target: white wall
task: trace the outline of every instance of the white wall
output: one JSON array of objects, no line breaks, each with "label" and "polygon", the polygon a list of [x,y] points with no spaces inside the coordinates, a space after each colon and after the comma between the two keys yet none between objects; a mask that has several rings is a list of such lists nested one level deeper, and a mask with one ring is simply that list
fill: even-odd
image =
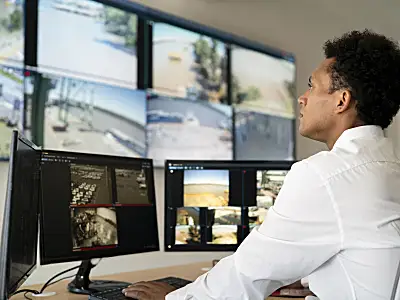
[{"label": "white wall", "polygon": [[[353,0],[349,3],[344,0],[333,1],[323,0],[305,0],[301,1],[283,0],[278,1],[234,0],[138,0],[134,1],[213,27],[292,52],[296,55],[298,63],[297,80],[299,93],[306,88],[308,76],[323,57],[321,49],[322,43],[327,39],[351,29],[357,29],[368,27],[391,35],[400,39],[399,25],[392,23],[398,19],[396,13],[400,10],[395,7],[394,1],[390,1],[391,7],[381,5],[380,1],[366,0]],[[107,274],[200,261],[210,261],[223,256],[228,253],[170,253],[159,252],[104,259],[94,271],[94,275]],[[163,237],[164,181],[163,170],[159,169],[155,171],[155,177],[161,247],[163,247]],[[75,264],[61,264],[39,267],[27,282],[27,284],[43,282],[56,273]],[[298,137],[297,146],[297,156],[300,160],[326,148],[322,144]],[[3,162],[0,166],[0,206],[2,210],[7,175],[7,164]],[[400,122],[396,122],[393,127],[388,130],[388,135],[396,138],[400,128]],[[337,9],[341,5],[345,5],[346,9]]]}]

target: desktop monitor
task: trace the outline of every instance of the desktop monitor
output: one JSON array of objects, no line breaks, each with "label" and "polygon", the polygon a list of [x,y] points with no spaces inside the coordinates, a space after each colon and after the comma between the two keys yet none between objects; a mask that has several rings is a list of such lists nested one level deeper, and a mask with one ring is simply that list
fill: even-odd
[{"label": "desktop monitor", "polygon": [[165,251],[234,251],[249,233],[254,228],[262,223],[269,208],[273,205],[283,183],[285,177],[294,161],[187,161],[167,160],[165,164]]},{"label": "desktop monitor", "polygon": [[12,135],[7,190],[3,218],[2,236],[0,254],[0,299],[8,299],[12,295],[34,270],[37,259],[38,217],[39,197],[38,193],[39,179],[38,173],[39,159],[39,151],[37,151],[37,147],[20,135],[17,131],[13,131]]},{"label": "desktop monitor", "polygon": [[123,286],[128,283],[89,281],[89,275],[92,265],[89,259],[155,251],[159,251],[159,246],[152,161],[150,159],[118,157],[90,154],[43,150],[41,158],[41,229],[40,233],[41,255],[41,263],[45,265],[55,263],[75,261],[83,261],[80,269],[74,281],[69,284],[70,292],[88,294],[113,287]]}]

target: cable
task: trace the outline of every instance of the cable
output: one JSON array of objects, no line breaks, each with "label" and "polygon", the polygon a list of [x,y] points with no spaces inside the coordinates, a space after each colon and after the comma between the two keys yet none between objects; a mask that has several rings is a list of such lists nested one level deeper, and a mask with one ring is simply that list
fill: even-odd
[{"label": "cable", "polygon": [[[79,266],[76,266],[63,271],[50,278],[42,287],[38,293],[40,294],[44,292],[45,289],[49,286],[61,281],[75,276],[76,274],[64,277],[54,282],[52,282],[54,279],[64,274],[69,272],[80,268],[80,264]],[[101,259],[99,259],[99,261],[95,264],[92,266],[95,267],[101,262]]]},{"label": "cable", "polygon": [[40,292],[36,290],[26,289],[22,289],[20,290],[19,290],[13,293],[13,296],[17,294],[24,293],[40,294],[38,293]]},{"label": "cable", "polygon": [[70,268],[59,273],[50,278],[42,287],[39,292],[39,294],[42,294],[44,291],[51,283],[55,278],[59,277],[59,276],[74,270],[79,269],[80,266],[76,266],[72,268]]},{"label": "cable", "polygon": [[25,292],[24,294],[24,298],[30,300],[34,300],[26,295],[29,293],[31,292]]}]

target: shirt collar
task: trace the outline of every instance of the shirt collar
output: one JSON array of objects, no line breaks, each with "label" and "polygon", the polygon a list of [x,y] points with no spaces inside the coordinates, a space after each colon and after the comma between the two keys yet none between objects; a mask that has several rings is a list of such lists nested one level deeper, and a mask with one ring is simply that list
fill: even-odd
[{"label": "shirt collar", "polygon": [[348,142],[357,139],[361,139],[365,138],[372,139],[382,138],[384,137],[384,133],[383,129],[379,126],[371,125],[366,125],[364,126],[360,126],[348,129],[343,132],[334,145],[333,149],[334,148],[342,146]]}]

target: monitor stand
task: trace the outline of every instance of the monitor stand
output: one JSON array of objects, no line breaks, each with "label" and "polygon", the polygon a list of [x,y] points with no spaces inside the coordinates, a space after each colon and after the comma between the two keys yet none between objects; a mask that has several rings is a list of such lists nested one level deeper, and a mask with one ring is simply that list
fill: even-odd
[{"label": "monitor stand", "polygon": [[129,285],[131,283],[125,282],[114,281],[100,280],[96,280],[92,281],[88,278],[91,270],[94,266],[89,259],[81,262],[81,264],[77,273],[74,280],[68,284],[68,291],[72,293],[89,295],[95,292],[119,288],[123,288]]}]

